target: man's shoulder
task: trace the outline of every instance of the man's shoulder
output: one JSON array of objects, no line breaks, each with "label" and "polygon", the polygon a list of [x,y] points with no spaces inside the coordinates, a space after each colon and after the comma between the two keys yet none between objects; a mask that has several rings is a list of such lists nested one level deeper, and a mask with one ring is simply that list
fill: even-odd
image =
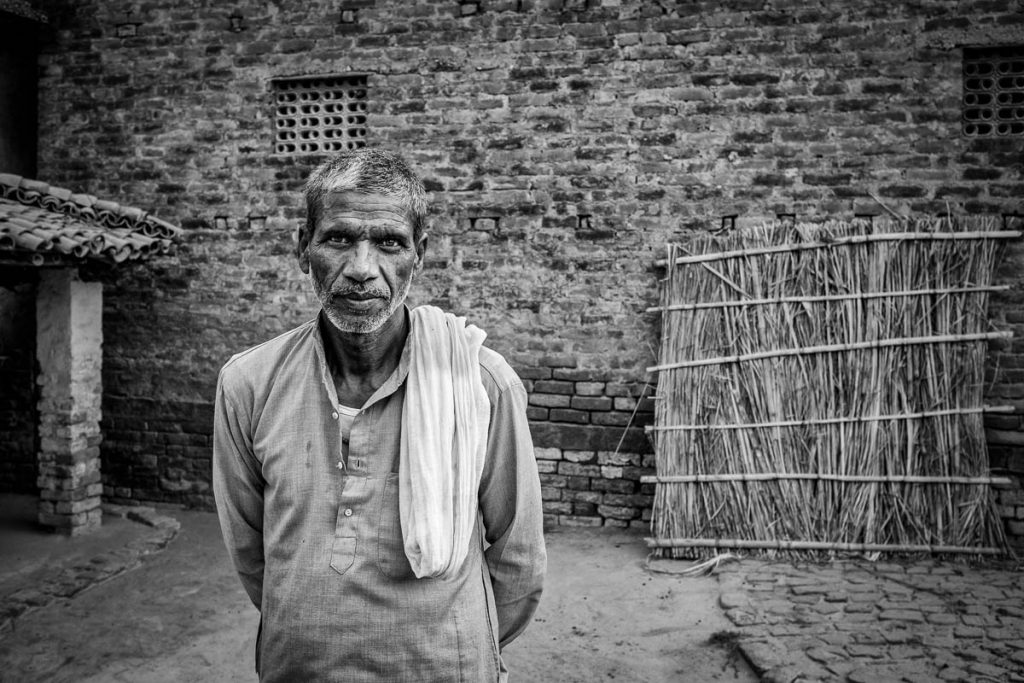
[{"label": "man's shoulder", "polygon": [[522,383],[517,374],[502,355],[486,346],[481,346],[479,356],[479,361],[481,368],[481,378],[489,394],[493,393],[499,394],[512,387],[522,387]]},{"label": "man's shoulder", "polygon": [[316,326],[316,318],[264,342],[251,347],[232,356],[221,369],[221,378],[242,377],[253,380],[274,370],[315,332]]}]

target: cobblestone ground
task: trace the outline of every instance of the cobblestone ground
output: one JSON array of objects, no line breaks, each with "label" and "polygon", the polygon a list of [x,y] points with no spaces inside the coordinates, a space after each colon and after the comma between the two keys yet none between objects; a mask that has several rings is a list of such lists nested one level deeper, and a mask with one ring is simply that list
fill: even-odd
[{"label": "cobblestone ground", "polygon": [[929,560],[911,563],[874,563],[863,560],[838,561],[825,564],[782,563],[747,559],[720,567],[721,605],[735,628],[731,636],[764,681],[847,681],[854,683],[953,681],[1024,683],[1024,568],[1015,563],[970,564]]}]

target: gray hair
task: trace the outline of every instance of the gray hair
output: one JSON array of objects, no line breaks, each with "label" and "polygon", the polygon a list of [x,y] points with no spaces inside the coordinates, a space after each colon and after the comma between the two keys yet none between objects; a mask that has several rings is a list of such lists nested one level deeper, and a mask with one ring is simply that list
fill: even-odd
[{"label": "gray hair", "polygon": [[304,187],[307,211],[306,221],[299,234],[299,249],[311,239],[322,214],[324,197],[330,191],[350,191],[379,194],[395,197],[404,203],[413,232],[414,243],[418,242],[425,228],[427,205],[425,189],[421,181],[402,158],[393,152],[373,149],[360,149],[338,153],[325,161],[312,171]]}]

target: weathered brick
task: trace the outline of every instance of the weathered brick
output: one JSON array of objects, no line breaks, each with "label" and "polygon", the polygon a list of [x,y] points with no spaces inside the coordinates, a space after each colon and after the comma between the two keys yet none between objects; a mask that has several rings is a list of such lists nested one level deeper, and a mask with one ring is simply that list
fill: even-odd
[{"label": "weathered brick", "polygon": [[552,375],[552,369],[545,367],[524,367],[520,366],[515,369],[518,376],[524,380],[543,380],[550,379]]},{"label": "weathered brick", "polygon": [[593,465],[589,465],[562,461],[559,465],[558,472],[562,475],[589,477],[600,477],[600,467]]},{"label": "weathered brick", "polygon": [[604,494],[600,492],[588,491],[565,491],[563,497],[564,500],[571,501],[575,503],[592,503],[596,504],[601,502]]},{"label": "weathered brick", "polygon": [[563,453],[564,460],[575,463],[582,464],[590,464],[596,462],[596,454],[592,451],[583,451],[565,450]]},{"label": "weathered brick", "polygon": [[591,422],[596,425],[611,426],[625,426],[630,424],[632,420],[632,414],[624,412],[603,412],[591,414]]},{"label": "weathered brick", "polygon": [[535,421],[546,421],[550,415],[548,409],[536,406],[527,406],[526,413],[528,420]]},{"label": "weathered brick", "polygon": [[599,451],[597,454],[597,463],[604,465],[641,465],[641,454],[613,451]]},{"label": "weathered brick", "polygon": [[581,382],[583,381],[575,383],[574,393],[578,396],[600,396],[604,393],[605,386],[605,382]]},{"label": "weathered brick", "polygon": [[563,453],[560,448],[540,447],[535,447],[534,452],[535,458],[539,460],[561,460],[563,457]]},{"label": "weathered brick", "polygon": [[558,524],[562,526],[573,527],[598,527],[602,526],[602,518],[597,516],[583,516],[567,514],[565,515],[559,515]]},{"label": "weathered brick", "polygon": [[650,507],[653,502],[653,496],[638,494],[615,494],[609,493],[604,496],[603,502],[608,505],[614,506],[631,507]]},{"label": "weathered brick", "polygon": [[539,359],[539,363],[543,366],[554,368],[576,368],[578,363],[577,359],[574,356],[566,354],[554,354],[544,356]]},{"label": "weathered brick", "polygon": [[564,515],[572,513],[572,503],[559,501],[548,501],[546,500],[542,502],[542,508],[544,513],[553,514]]},{"label": "weathered brick", "polygon": [[565,488],[568,480],[564,475],[556,474],[541,473],[539,477],[541,484],[558,488]]},{"label": "weathered brick", "polygon": [[571,407],[574,409],[590,411],[606,411],[611,409],[613,400],[607,397],[591,396],[574,396],[571,400]]},{"label": "weathered brick", "polygon": [[537,469],[539,474],[552,474],[557,472],[557,461],[545,460],[537,461]]},{"label": "weathered brick", "polygon": [[[636,489],[637,485],[635,481],[619,479],[606,478],[594,479],[591,483],[591,490],[626,494],[633,493]],[[601,468],[603,473],[604,467]]]},{"label": "weathered brick", "polygon": [[562,499],[562,488],[553,486],[541,486],[541,499],[544,501],[557,501]]},{"label": "weathered brick", "polygon": [[535,382],[533,390],[538,395],[566,395],[570,396],[574,394],[574,383],[568,381],[548,380],[540,380]]},{"label": "weathered brick", "polygon": [[571,490],[590,490],[591,478],[587,476],[568,476],[565,480],[565,488]]},{"label": "weathered brick", "polygon": [[558,394],[532,393],[529,397],[528,402],[532,405],[550,408],[569,408],[573,397],[566,394]]},{"label": "weathered brick", "polygon": [[552,408],[549,412],[549,419],[553,422],[564,422],[580,424],[587,424],[590,420],[589,414],[585,411],[570,409]]},{"label": "weathered brick", "polygon": [[597,509],[598,513],[603,517],[624,520],[631,520],[640,517],[640,512],[636,508],[619,506],[603,505],[599,505]]},{"label": "weathered brick", "polygon": [[557,380],[564,380],[578,382],[588,382],[604,384],[604,379],[607,375],[607,370],[564,368],[555,368],[552,372],[553,378]]}]

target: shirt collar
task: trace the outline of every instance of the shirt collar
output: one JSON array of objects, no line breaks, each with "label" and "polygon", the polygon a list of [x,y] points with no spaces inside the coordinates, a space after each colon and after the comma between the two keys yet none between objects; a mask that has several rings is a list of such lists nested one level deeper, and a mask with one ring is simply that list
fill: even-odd
[{"label": "shirt collar", "polygon": [[[405,382],[409,374],[410,352],[409,334],[406,340],[398,364],[395,369],[384,382],[371,396],[361,408],[367,408],[395,393]],[[333,379],[331,374],[324,343],[324,325],[330,324],[321,310],[315,321],[314,348],[320,368],[321,380],[333,405],[340,405]],[[407,321],[411,320],[408,305],[403,303],[403,311]]]}]

